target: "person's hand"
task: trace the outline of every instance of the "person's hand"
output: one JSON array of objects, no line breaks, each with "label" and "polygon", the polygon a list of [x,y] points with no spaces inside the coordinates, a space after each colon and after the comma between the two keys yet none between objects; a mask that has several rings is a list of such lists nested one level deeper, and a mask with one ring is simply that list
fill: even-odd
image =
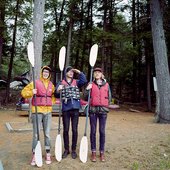
[{"label": "person's hand", "polygon": [[86,90],[88,90],[92,89],[92,83],[89,83],[86,88]]},{"label": "person's hand", "polygon": [[77,69],[72,69],[73,72],[76,73],[80,74],[81,71]]},{"label": "person's hand", "polygon": [[64,85],[59,85],[57,91],[59,91],[63,89]]},{"label": "person's hand", "polygon": [[37,89],[33,89],[32,91],[34,95],[37,94]]}]

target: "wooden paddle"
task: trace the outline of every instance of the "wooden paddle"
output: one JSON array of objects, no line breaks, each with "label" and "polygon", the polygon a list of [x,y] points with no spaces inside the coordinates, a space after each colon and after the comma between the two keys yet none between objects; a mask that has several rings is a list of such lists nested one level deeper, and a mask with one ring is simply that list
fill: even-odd
[{"label": "wooden paddle", "polygon": [[[38,124],[39,126],[38,119],[37,106],[36,99],[36,95],[32,96],[34,97],[35,105],[36,122],[37,130],[37,144],[35,148],[35,160],[36,164],[38,167],[42,167],[43,164],[42,159],[42,152],[40,140],[39,135],[40,137],[39,132],[39,128]],[[29,42],[27,48],[28,57],[30,64],[31,62],[32,67],[33,83],[34,89],[36,88],[35,81],[34,65],[35,61],[34,63],[34,46],[33,42]]]},{"label": "wooden paddle", "polygon": [[[59,111],[59,117],[58,130],[58,134],[56,138],[55,145],[55,154],[56,160],[60,162],[62,158],[62,144],[60,132],[60,124],[61,120],[62,104],[62,100],[61,95],[62,93],[60,89],[60,103],[59,108],[60,106]],[[59,67],[61,72],[61,76],[60,78],[62,82],[63,68],[64,70],[65,60],[66,49],[64,46],[60,49],[59,56]]]},{"label": "wooden paddle", "polygon": [[[88,101],[86,111],[86,117],[85,130],[84,135],[81,140],[80,145],[80,149],[79,154],[80,160],[84,163],[86,163],[88,154],[88,145],[87,134],[86,136],[87,130],[88,120],[89,110],[90,98],[91,90],[89,90],[88,97]],[[96,62],[98,51],[98,46],[99,45],[95,44],[91,47],[89,61],[91,67],[90,82],[91,84],[92,82],[92,80],[93,68]]]}]

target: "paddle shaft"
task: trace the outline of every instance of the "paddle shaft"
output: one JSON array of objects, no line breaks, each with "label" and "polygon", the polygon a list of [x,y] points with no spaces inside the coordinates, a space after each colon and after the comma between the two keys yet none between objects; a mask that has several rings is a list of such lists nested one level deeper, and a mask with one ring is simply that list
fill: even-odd
[{"label": "paddle shaft", "polygon": [[[86,120],[85,129],[84,136],[86,136],[87,132],[88,120],[89,112],[90,98],[91,92],[91,88],[88,93],[88,100],[86,112]],[[93,67],[91,67],[90,78],[90,83],[92,83],[92,77],[93,71]]]},{"label": "paddle shaft", "polygon": [[[60,129],[61,131],[60,126],[61,119],[62,107],[62,90],[60,90],[60,99],[59,112],[59,121],[58,130],[58,134],[60,134]],[[63,76],[62,78],[63,72],[61,69],[60,79],[62,83]]]},{"label": "paddle shaft", "polygon": [[[40,137],[39,133],[39,129],[38,118],[37,107],[36,94],[33,95],[35,106],[35,110],[36,118],[37,132],[37,139],[39,142],[39,135]],[[34,67],[32,67],[33,81],[33,88],[35,89],[36,88],[35,79]]]}]

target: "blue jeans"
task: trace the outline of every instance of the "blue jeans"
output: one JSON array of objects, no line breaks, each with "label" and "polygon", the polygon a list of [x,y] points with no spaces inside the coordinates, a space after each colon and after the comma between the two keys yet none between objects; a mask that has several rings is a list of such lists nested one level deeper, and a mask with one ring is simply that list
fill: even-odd
[{"label": "blue jeans", "polygon": [[78,129],[79,114],[79,110],[77,109],[73,109],[75,110],[71,110],[69,111],[63,112],[62,116],[63,124],[63,132],[64,146],[65,150],[69,150],[69,134],[70,120],[71,118],[72,134],[72,151],[75,151],[76,149],[77,144],[78,132],[77,127]]},{"label": "blue jeans", "polygon": [[95,113],[90,113],[89,117],[90,119],[90,134],[91,148],[92,152],[95,152],[96,150],[96,134],[97,124],[97,120],[99,120],[99,150],[100,152],[104,152],[105,146],[105,131],[107,116],[107,114]]},{"label": "blue jeans", "polygon": [[[50,141],[50,137],[51,121],[51,113],[44,114],[42,113],[38,113],[39,133],[40,135],[40,131],[41,125],[42,124],[44,136],[45,149],[48,150],[50,150],[51,145]],[[33,132],[32,148],[32,150],[34,150],[37,144],[37,138],[38,140],[37,131],[36,115],[34,112],[32,115]]]}]

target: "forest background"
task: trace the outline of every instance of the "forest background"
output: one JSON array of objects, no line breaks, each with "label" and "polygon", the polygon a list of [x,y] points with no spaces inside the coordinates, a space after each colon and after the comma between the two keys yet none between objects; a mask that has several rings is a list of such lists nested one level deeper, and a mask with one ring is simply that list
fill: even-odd
[{"label": "forest background", "polygon": [[[66,65],[71,65],[76,68],[81,70],[87,74],[88,80],[90,73],[90,67],[88,63],[89,53],[91,46],[96,42],[99,46],[99,51],[96,66],[102,67],[105,76],[110,85],[112,92],[112,97],[121,103],[129,102],[136,103],[145,103],[148,111],[152,111],[156,102],[159,107],[157,109],[157,114],[160,115],[161,121],[170,121],[170,105],[169,107],[170,95],[169,61],[170,53],[170,24],[169,20],[170,16],[170,0],[157,0],[153,1],[147,0],[72,0],[40,0],[1,0],[0,7],[0,79],[7,81],[6,93],[0,104],[6,104],[11,101],[9,84],[19,76],[30,70],[30,65],[27,58],[27,52],[26,48],[29,41],[37,42],[37,50],[39,54],[35,55],[37,64],[37,76],[39,69],[42,65],[49,65],[53,71],[53,75],[52,80],[55,85],[58,80],[58,75],[59,71],[58,62],[59,49],[63,46],[67,46]],[[153,85],[153,77],[157,77],[158,92],[155,93]],[[36,35],[42,38],[42,46],[36,39]],[[41,20],[43,20],[43,29],[40,31],[42,25]],[[35,25],[38,27],[36,32]]]}]

